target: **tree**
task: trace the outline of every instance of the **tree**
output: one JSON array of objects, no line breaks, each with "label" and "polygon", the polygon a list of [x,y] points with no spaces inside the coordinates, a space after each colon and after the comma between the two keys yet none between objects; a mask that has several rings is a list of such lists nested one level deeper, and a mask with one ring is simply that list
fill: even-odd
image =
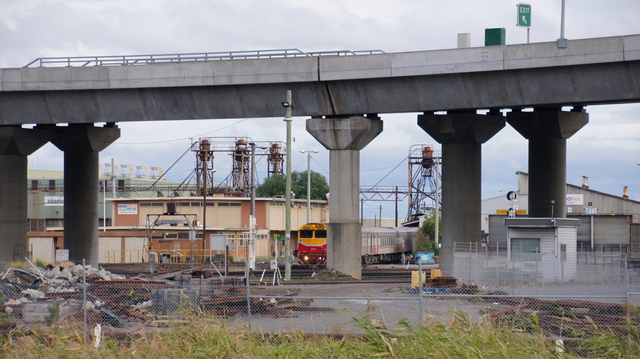
[{"label": "tree", "polygon": [[[274,197],[278,195],[285,195],[286,185],[286,176],[278,174],[264,180],[263,184],[258,187],[255,194],[259,197]],[[311,171],[311,199],[318,200],[326,200],[326,195],[329,191],[329,186],[325,177],[319,173]],[[295,193],[295,198],[300,199],[306,199],[307,189],[307,172],[293,171],[292,176],[291,190]]]},{"label": "tree", "polygon": [[[421,226],[419,230],[418,236],[415,243],[415,251],[420,252],[418,251],[434,252],[434,255],[438,255],[439,249],[434,240],[435,232],[435,215],[432,213],[426,215],[425,219]],[[438,243],[440,243],[441,235],[442,232],[441,227],[442,222],[440,217],[438,225],[439,228]]]}]

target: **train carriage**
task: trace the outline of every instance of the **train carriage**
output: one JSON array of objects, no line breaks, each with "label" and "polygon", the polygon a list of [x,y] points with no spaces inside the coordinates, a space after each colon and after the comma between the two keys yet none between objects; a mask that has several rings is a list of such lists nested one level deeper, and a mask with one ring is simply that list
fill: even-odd
[{"label": "train carriage", "polygon": [[364,227],[362,230],[362,264],[367,265],[379,263],[397,263],[401,261],[403,254],[407,255],[413,252],[415,240],[418,228],[412,227],[397,227],[393,228],[371,227]]},{"label": "train carriage", "polygon": [[[402,259],[403,254],[408,255],[414,251],[414,245],[418,230],[416,227],[363,227],[361,233],[361,256],[363,265],[368,265],[380,263],[399,263]],[[327,225],[319,223],[311,223],[303,225],[299,230],[298,235],[298,250],[297,255],[298,263],[303,266],[322,265],[326,265],[327,253]]]}]

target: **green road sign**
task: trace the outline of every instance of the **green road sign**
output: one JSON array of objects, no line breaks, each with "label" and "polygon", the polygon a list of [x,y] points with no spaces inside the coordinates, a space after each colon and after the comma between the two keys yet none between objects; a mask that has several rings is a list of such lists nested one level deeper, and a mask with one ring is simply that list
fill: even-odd
[{"label": "green road sign", "polygon": [[517,26],[524,27],[530,27],[531,25],[531,5],[529,4],[517,4]]}]

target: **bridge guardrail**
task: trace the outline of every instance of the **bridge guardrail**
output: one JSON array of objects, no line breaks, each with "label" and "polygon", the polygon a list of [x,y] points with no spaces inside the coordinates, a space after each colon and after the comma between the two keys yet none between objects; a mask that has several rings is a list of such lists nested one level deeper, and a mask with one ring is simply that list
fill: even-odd
[{"label": "bridge guardrail", "polygon": [[312,52],[304,52],[298,49],[278,49],[276,50],[236,51],[228,52],[217,52],[170,54],[138,55],[98,56],[62,57],[54,57],[38,58],[25,65],[24,68],[33,67],[71,67],[104,66],[143,65],[158,63],[174,63],[204,61],[212,61],[258,59],[305,57],[334,56],[348,56],[378,54],[385,53],[380,50],[365,50],[359,51],[343,50]]}]

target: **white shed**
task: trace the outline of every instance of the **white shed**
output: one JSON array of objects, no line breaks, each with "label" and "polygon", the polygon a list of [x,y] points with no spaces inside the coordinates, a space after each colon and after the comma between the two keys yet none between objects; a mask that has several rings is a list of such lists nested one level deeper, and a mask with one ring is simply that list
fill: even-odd
[{"label": "white shed", "polygon": [[543,282],[567,282],[575,278],[577,269],[577,229],[579,225],[579,219],[559,218],[505,218],[505,224],[508,228],[507,234],[508,240],[508,257],[511,264],[518,263],[517,267],[527,271],[538,271]]}]

